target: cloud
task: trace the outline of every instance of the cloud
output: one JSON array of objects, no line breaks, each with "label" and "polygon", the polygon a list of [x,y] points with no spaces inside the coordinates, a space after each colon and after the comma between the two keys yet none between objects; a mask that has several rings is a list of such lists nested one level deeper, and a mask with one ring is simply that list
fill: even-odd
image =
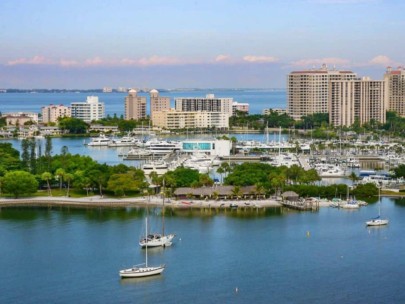
[{"label": "cloud", "polygon": [[225,55],[221,54],[219,55],[215,58],[215,62],[227,62],[231,61],[231,57],[229,55]]},{"label": "cloud", "polygon": [[248,56],[244,56],[243,59],[244,61],[252,63],[270,63],[278,61],[278,58],[271,56],[258,56],[246,55]]},{"label": "cloud", "polygon": [[15,65],[28,64],[33,65],[46,64],[50,64],[51,62],[50,60],[42,56],[35,56],[31,58],[21,58],[13,60],[7,62],[7,65],[11,65],[9,66]]},{"label": "cloud", "polygon": [[304,67],[321,66],[322,64],[333,65],[346,66],[350,65],[350,61],[347,59],[331,57],[327,57],[329,58],[311,59],[303,59],[296,61],[291,62],[290,66],[299,67]]},{"label": "cloud", "polygon": [[397,64],[391,59],[387,56],[383,55],[378,55],[369,61],[369,64],[374,65],[380,65],[384,66],[395,65]]}]

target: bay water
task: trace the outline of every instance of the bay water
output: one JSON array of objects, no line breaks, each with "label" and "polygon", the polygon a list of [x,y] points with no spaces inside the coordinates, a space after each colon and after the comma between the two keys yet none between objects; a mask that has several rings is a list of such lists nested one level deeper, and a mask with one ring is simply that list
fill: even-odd
[{"label": "bay water", "polygon": [[[405,303],[405,292],[402,286],[405,276],[403,253],[405,249],[405,207],[404,201],[382,198],[382,215],[390,219],[389,226],[367,228],[364,222],[378,213],[378,204],[372,204],[357,210],[346,210],[323,207],[317,212],[296,212],[278,208],[251,210],[175,210],[167,209],[165,219],[166,232],[176,233],[174,246],[149,250],[149,265],[166,264],[166,269],[162,275],[148,278],[121,280],[118,274],[119,270],[145,261],[145,252],[137,243],[144,232],[145,209],[139,208],[116,209],[28,208],[0,208],[0,303],[249,303]],[[149,209],[151,226],[156,230],[160,229],[161,209]]]}]

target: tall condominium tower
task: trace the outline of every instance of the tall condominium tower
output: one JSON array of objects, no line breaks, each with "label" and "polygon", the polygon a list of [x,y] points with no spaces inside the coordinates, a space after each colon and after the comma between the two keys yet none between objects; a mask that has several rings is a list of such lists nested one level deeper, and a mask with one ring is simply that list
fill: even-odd
[{"label": "tall condominium tower", "polygon": [[170,97],[163,97],[159,96],[159,92],[154,89],[150,91],[150,114],[152,122],[153,120],[154,113],[170,109]]},{"label": "tall condominium tower", "polygon": [[388,110],[397,112],[397,114],[404,117],[405,115],[405,72],[404,68],[400,67],[396,70],[392,70],[392,68],[388,66],[386,73],[384,74],[384,78],[386,85],[386,96],[388,103]]},{"label": "tall condominium tower", "polygon": [[75,118],[81,119],[84,121],[89,123],[94,120],[98,120],[105,117],[105,110],[104,103],[100,102],[98,96],[88,96],[85,102],[77,102],[71,103],[71,116]]},{"label": "tall condominium tower", "polygon": [[175,109],[178,111],[194,111],[215,112],[219,112],[229,114],[227,115],[232,116],[233,112],[233,98],[217,98],[212,94],[207,94],[205,98],[196,97],[182,98],[175,98]]},{"label": "tall condominium tower", "polygon": [[133,89],[129,90],[128,95],[125,99],[125,119],[128,120],[132,119],[135,120],[146,118],[146,97],[137,96],[137,91]]},{"label": "tall condominium tower", "polygon": [[363,79],[331,81],[329,87],[329,120],[332,125],[337,126],[352,126],[357,119],[360,125],[373,120],[383,123],[387,120],[385,115],[387,107],[385,97],[385,88],[384,81],[374,81],[367,77],[361,78]]},{"label": "tall condominium tower", "polygon": [[293,71],[288,75],[287,86],[287,102],[289,115],[295,119],[299,119],[304,116],[316,113],[327,113],[329,108],[328,95],[330,81],[337,80],[350,80],[356,78],[356,74],[350,71],[329,70],[325,64],[320,69],[297,71]]}]

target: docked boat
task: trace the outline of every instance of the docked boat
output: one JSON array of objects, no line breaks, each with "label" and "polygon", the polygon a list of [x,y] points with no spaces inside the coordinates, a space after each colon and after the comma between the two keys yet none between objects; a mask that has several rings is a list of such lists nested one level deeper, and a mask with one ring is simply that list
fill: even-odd
[{"label": "docked boat", "polygon": [[161,161],[153,161],[146,163],[142,165],[142,170],[144,171],[145,175],[149,176],[152,173],[150,172],[155,172],[159,175],[162,175],[166,173],[169,169],[169,167],[167,163],[163,161],[159,160]]},{"label": "docked boat", "polygon": [[356,200],[354,199],[350,199],[345,203],[340,205],[341,208],[346,209],[356,209],[360,208],[360,206]]},{"label": "docked boat", "polygon": [[119,139],[112,139],[110,143],[109,142],[108,147],[128,147],[135,146],[140,144],[140,141],[136,138],[128,136],[125,136]]},{"label": "docked boat", "polygon": [[144,148],[149,150],[152,154],[166,154],[178,151],[182,150],[181,149],[181,142],[175,141],[166,141],[150,140],[152,141],[147,141],[143,146]]},{"label": "docked boat", "polygon": [[98,137],[92,138],[90,142],[86,145],[89,146],[97,146],[95,147],[104,146],[108,146],[112,141],[111,139],[103,134],[100,134]]},{"label": "docked boat", "polygon": [[[165,267],[165,265],[153,266],[148,266],[148,253],[147,248],[146,246],[145,255],[145,264],[136,265],[130,268],[124,269],[119,272],[119,274],[122,279],[129,278],[135,278],[151,276],[160,274],[164,271]],[[147,221],[148,223],[147,216],[145,220],[146,224],[146,232],[147,230]]]}]

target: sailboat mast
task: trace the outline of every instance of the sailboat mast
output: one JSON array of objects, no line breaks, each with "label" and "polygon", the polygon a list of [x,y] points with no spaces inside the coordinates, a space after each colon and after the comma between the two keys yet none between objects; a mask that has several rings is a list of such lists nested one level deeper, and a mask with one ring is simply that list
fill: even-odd
[{"label": "sailboat mast", "polygon": [[[145,251],[145,267],[148,267],[148,256],[147,252],[148,248],[148,244],[146,242]],[[146,229],[145,240],[149,239],[148,238],[148,233],[147,235],[148,227],[148,217],[146,217],[145,219],[146,225],[145,223]]]},{"label": "sailboat mast", "polygon": [[162,206],[162,236],[166,235],[165,234],[165,224],[164,220],[165,204],[165,181],[163,178],[163,189],[162,193],[163,197]]}]

